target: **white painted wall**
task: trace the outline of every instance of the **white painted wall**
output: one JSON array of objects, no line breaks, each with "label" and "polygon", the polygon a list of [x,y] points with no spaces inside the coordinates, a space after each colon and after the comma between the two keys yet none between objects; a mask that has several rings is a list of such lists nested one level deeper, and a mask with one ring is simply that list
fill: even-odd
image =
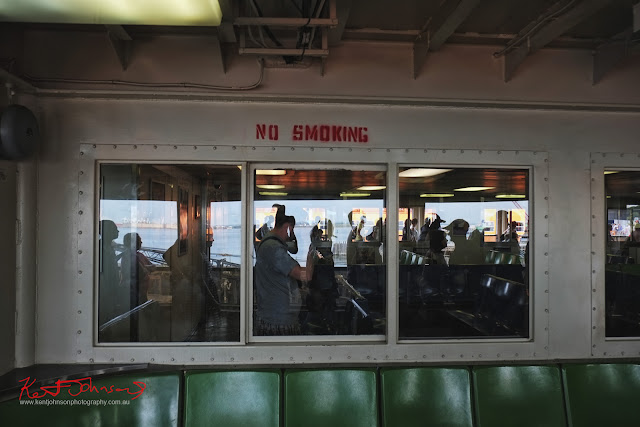
[{"label": "white painted wall", "polygon": [[[176,95],[160,89],[116,87],[82,84],[38,83],[49,88],[38,97],[45,138],[38,166],[37,193],[37,337],[35,355],[36,363],[85,362],[98,356],[80,344],[91,329],[90,322],[79,322],[89,308],[78,292],[92,292],[92,272],[79,270],[92,246],[77,236],[88,221],[79,216],[79,206],[91,205],[95,193],[78,194],[95,172],[80,158],[81,144],[96,144],[103,154],[105,145],[177,145],[182,159],[215,161],[220,158],[212,151],[201,151],[211,145],[241,147],[230,158],[236,161],[258,161],[265,147],[277,146],[279,159],[326,162],[367,161],[366,148],[392,148],[383,161],[403,163],[433,163],[433,154],[416,151],[426,149],[465,150],[460,162],[474,161],[468,150],[506,150],[537,151],[548,154],[548,224],[548,243],[548,269],[540,271],[536,280],[548,270],[549,323],[545,353],[502,356],[511,359],[580,359],[592,357],[590,248],[591,244],[590,153],[599,151],[639,153],[640,119],[640,60],[630,59],[595,86],[591,85],[591,54],[586,51],[544,50],[528,59],[509,84],[501,80],[501,63],[491,57],[492,47],[447,45],[428,59],[418,79],[412,80],[409,45],[351,42],[332,49],[323,78],[316,64],[310,69],[266,69],[262,87],[246,93],[184,92]],[[123,73],[104,35],[53,34],[35,31],[25,36],[25,71],[32,76],[63,78],[122,79],[150,82],[187,81],[222,85],[241,85],[255,82],[259,70],[253,59],[231,57],[227,76],[217,73],[208,40],[199,38],[161,38],[136,41],[132,66]],[[292,142],[284,131],[279,142],[255,141],[255,123],[274,123],[286,130],[297,124],[340,124],[367,127],[370,141],[363,152],[319,149],[307,157],[305,149],[320,146],[312,142]],[[368,350],[382,359],[388,349],[392,360],[403,360],[403,351],[411,353],[410,361],[421,360],[422,352],[439,360],[441,348],[446,360],[471,361],[481,353],[462,347],[427,344],[405,349],[386,345],[362,347],[356,352],[348,346],[334,348],[334,363],[367,363],[363,356]],[[174,363],[209,363],[211,355],[226,364],[243,349],[195,347],[173,351]],[[147,360],[159,349],[112,349],[113,361]],[[325,348],[294,350],[320,361]],[[148,149],[141,149],[138,155],[129,149],[130,160],[150,160]],[[165,349],[162,361],[170,363],[171,349]],[[639,351],[639,345],[630,341],[628,351]],[[475,160],[490,165],[486,154]],[[380,154],[369,158],[379,163]],[[259,350],[263,356],[273,349]]]}]

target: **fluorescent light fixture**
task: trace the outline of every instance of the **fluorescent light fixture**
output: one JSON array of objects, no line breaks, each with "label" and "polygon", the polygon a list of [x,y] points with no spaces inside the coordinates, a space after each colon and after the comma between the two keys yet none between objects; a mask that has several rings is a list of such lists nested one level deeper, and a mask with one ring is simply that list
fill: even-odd
[{"label": "fluorescent light fixture", "polygon": [[386,186],[385,186],[379,185],[381,186],[362,186],[357,188],[357,190],[366,191],[375,191],[382,190],[386,189]]},{"label": "fluorescent light fixture", "polygon": [[289,194],[285,192],[272,192],[266,191],[264,192],[259,192],[260,195],[265,196],[286,196]]},{"label": "fluorescent light fixture", "polygon": [[270,184],[265,184],[263,185],[256,185],[257,188],[268,190],[275,190],[284,189],[285,187],[284,185]]},{"label": "fluorescent light fixture", "polygon": [[526,198],[526,195],[522,194],[500,194],[495,196],[496,198],[513,199],[522,199]]},{"label": "fluorescent light fixture", "polygon": [[0,15],[5,22],[28,22],[74,24],[133,25],[212,26],[221,25],[222,13],[218,0],[65,0],[15,0],[0,2]]},{"label": "fluorescent light fixture", "polygon": [[608,195],[605,197],[608,199],[612,198],[612,196]]},{"label": "fluorescent light fixture", "polygon": [[604,175],[614,174],[620,172],[618,171],[604,171]]},{"label": "fluorescent light fixture", "polygon": [[438,198],[448,197],[452,197],[456,196],[452,193],[427,193],[425,194],[421,194],[420,197],[425,198]]},{"label": "fluorescent light fixture", "polygon": [[453,169],[442,169],[420,168],[411,168],[406,170],[399,173],[399,177],[404,178],[420,178],[433,176],[445,173],[450,171]]},{"label": "fluorescent light fixture", "polygon": [[468,192],[481,191],[493,189],[496,187],[464,187],[462,188],[455,189],[452,191],[463,191]]},{"label": "fluorescent light fixture", "polygon": [[340,193],[340,197],[366,197],[370,196],[370,193],[352,193],[342,192],[344,193]]},{"label": "fluorescent light fixture", "polygon": [[255,171],[256,175],[262,175],[277,176],[286,175],[286,170],[278,169],[273,169],[271,170],[257,170]]}]

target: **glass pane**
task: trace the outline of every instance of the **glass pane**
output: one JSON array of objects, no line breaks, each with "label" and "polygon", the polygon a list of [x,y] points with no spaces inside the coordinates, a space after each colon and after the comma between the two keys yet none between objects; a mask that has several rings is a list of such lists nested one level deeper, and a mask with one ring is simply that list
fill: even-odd
[{"label": "glass pane", "polygon": [[489,169],[469,168],[441,169],[404,167],[399,171],[399,214],[397,228],[399,243],[399,338],[404,339],[509,337],[529,337],[529,171],[524,169]]},{"label": "glass pane", "polygon": [[241,206],[241,172],[237,166],[195,165],[102,164],[100,173],[99,242],[99,266],[98,337],[100,342],[240,341],[240,330]]},{"label": "glass pane", "polygon": [[254,230],[254,335],[360,335],[385,333],[386,260],[385,256],[386,186],[386,173],[378,171],[284,169],[280,170],[257,170],[255,175]]},{"label": "glass pane", "polygon": [[605,171],[605,185],[607,222],[606,245],[605,292],[606,308],[606,337],[635,337],[640,336],[640,197],[640,172],[630,171]]}]

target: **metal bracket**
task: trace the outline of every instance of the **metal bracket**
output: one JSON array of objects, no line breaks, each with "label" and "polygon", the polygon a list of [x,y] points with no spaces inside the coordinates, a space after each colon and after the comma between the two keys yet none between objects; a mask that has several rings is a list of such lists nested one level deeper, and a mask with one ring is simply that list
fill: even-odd
[{"label": "metal bracket", "polygon": [[121,25],[106,25],[108,36],[112,46],[116,53],[122,67],[123,71],[127,69],[130,61],[132,49],[132,38]]}]

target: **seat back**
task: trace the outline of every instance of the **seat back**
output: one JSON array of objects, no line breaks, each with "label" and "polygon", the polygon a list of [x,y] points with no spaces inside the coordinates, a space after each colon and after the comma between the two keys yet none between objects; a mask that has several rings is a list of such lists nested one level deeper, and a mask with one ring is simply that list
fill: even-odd
[{"label": "seat back", "polygon": [[343,426],[358,427],[378,426],[377,386],[375,369],[325,369],[321,370],[289,370],[284,373],[284,398],[285,427]]},{"label": "seat back", "polygon": [[640,364],[577,364],[575,365],[564,365],[562,369],[564,380],[569,423],[570,426],[640,426],[640,412],[636,406],[640,398]]},{"label": "seat back", "polygon": [[560,371],[559,366],[552,365],[548,366],[517,366],[473,367],[474,395],[477,427],[524,426],[566,426],[566,420]]},{"label": "seat back", "polygon": [[[7,401],[0,404],[0,424],[20,426],[93,426],[97,425],[112,426],[178,426],[178,419],[181,373],[152,374],[146,373],[104,377],[91,380],[92,391],[88,391],[88,386],[74,385],[70,388],[62,388],[57,397],[47,396],[41,400],[51,399],[60,401],[81,400],[89,402],[103,400],[107,401],[126,400],[129,404],[108,404],[54,405],[21,405],[18,399]],[[30,400],[24,393],[21,400]],[[90,384],[88,379],[82,381],[82,384]],[[42,393],[38,388],[32,387],[37,393]],[[145,389],[136,397],[141,388]]]},{"label": "seat back", "polygon": [[203,372],[193,371],[185,373],[184,412],[184,427],[201,426],[208,420],[216,425],[233,426],[269,426],[278,427],[280,423],[280,372],[272,369],[267,371],[231,371]]},{"label": "seat back", "polygon": [[415,426],[473,426],[471,399],[470,374],[468,368],[420,367],[413,368],[382,369],[380,373],[382,414],[383,425],[408,427]]}]

